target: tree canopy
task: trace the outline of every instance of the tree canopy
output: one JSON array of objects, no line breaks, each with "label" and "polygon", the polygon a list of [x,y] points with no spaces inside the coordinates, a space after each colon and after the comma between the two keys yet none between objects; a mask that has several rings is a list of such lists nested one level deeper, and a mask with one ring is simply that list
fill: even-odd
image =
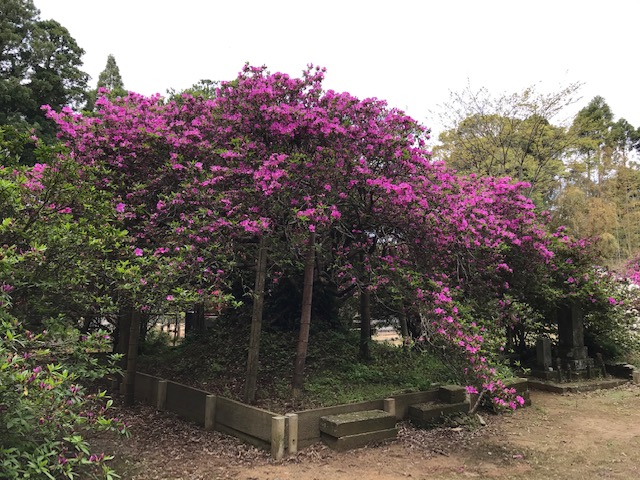
[{"label": "tree canopy", "polygon": [[[574,240],[561,230],[551,232],[549,216],[537,214],[528,183],[455,171],[432,158],[426,147],[428,129],[379,99],[363,99],[323,88],[324,70],[310,65],[299,78],[246,65],[235,80],[207,85],[206,94],[197,90],[168,99],[131,94],[117,98],[103,92],[90,115],[47,107],[47,116],[57,124],[63,145],[49,155],[50,164],[4,173],[15,195],[9,203],[17,213],[7,218],[6,244],[35,248],[29,241],[33,225],[12,218],[41,220],[50,260],[17,278],[16,299],[36,284],[41,299],[55,298],[62,283],[92,299],[91,308],[148,312],[159,306],[185,308],[199,302],[219,311],[245,300],[237,284],[247,285],[247,267],[266,238],[270,248],[265,268],[266,304],[275,299],[280,283],[315,285],[336,298],[359,298],[361,318],[370,321],[372,305],[410,319],[417,338],[457,352],[466,362],[465,380],[495,395],[496,403],[514,405],[508,389],[499,381],[485,339],[507,337],[507,349],[524,348],[527,333],[547,328],[557,305],[571,300],[591,309],[613,298],[594,280],[588,242]],[[550,125],[533,116],[509,121],[518,127],[531,121],[543,130]],[[70,266],[64,279],[55,277],[62,264]],[[83,252],[80,236],[90,239],[90,252]],[[99,236],[99,225],[108,226],[108,235]],[[63,180],[68,177],[79,184],[73,188]],[[327,301],[324,315],[335,315]],[[73,261],[88,255],[91,261]],[[15,305],[26,305],[24,296]]]},{"label": "tree canopy", "polygon": [[[138,282],[147,283],[152,276],[154,289],[177,290],[166,297],[175,302],[179,292],[190,290],[218,302],[228,287],[229,276],[237,264],[243,243],[267,235],[271,240],[272,276],[301,273],[310,236],[315,236],[316,264],[324,266],[320,276],[334,285],[334,290],[391,299],[404,297],[404,307],[416,314],[421,331],[458,347],[471,364],[468,374],[497,395],[500,388],[482,350],[483,330],[495,327],[495,317],[480,308],[476,320],[471,322],[462,304],[493,305],[507,312],[511,303],[502,301],[506,294],[543,311],[561,299],[566,279],[557,276],[556,252],[570,250],[567,236],[547,234],[545,217],[537,217],[526,184],[472,174],[461,176],[432,160],[425,146],[428,131],[402,112],[377,99],[361,99],[322,88],[323,70],[309,67],[300,79],[247,66],[234,81],[222,82],[211,97],[185,95],[172,101],[132,94],[122,99],[98,98],[94,116],[79,115],[68,109],[47,112],[59,125],[62,138],[80,165],[104,169],[94,186],[109,193],[112,204],[130,235],[130,248],[138,259],[148,259],[148,270],[141,270]],[[559,296],[542,300],[542,287],[531,280],[535,271],[544,285],[554,284]],[[172,275],[162,275],[157,262],[171,266]],[[137,304],[145,307],[143,295]]]},{"label": "tree canopy", "polygon": [[469,87],[460,93],[452,93],[450,102],[445,105],[443,116],[448,128],[439,137],[441,144],[434,149],[435,154],[453,168],[461,172],[493,176],[505,176],[530,184],[527,194],[541,205],[547,205],[557,193],[564,168],[563,159],[573,140],[563,127],[552,123],[564,107],[574,102],[574,96],[581,85],[572,84],[558,92],[547,94],[540,94],[532,87],[511,95],[493,96],[485,89],[474,91]]}]

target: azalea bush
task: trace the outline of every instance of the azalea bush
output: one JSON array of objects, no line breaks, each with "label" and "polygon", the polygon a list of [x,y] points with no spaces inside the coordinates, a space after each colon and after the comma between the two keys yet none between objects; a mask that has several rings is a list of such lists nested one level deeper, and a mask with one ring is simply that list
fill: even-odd
[{"label": "azalea bush", "polygon": [[98,362],[95,353],[106,351],[109,339],[103,331],[84,336],[65,327],[61,336],[45,331],[38,333],[26,330],[20,322],[6,311],[9,305],[8,285],[4,283],[3,305],[0,309],[0,468],[3,478],[13,479],[112,478],[118,477],[106,464],[112,457],[102,452],[93,450],[85,438],[88,431],[109,431],[121,435],[128,435],[125,423],[107,415],[111,402],[102,391],[92,392],[84,383],[116,371],[114,365],[116,358]]},{"label": "azalea bush", "polygon": [[640,291],[637,284],[631,280],[616,273],[603,268],[593,269],[592,274],[586,282],[590,291],[588,299],[590,306],[585,317],[585,341],[591,352],[596,353],[601,353],[605,359],[638,363],[640,356]]},{"label": "azalea bush", "polygon": [[81,169],[98,169],[100,173],[89,180],[94,190],[107,193],[111,210],[129,236],[126,250],[135,269],[120,291],[138,308],[149,308],[153,301],[209,303],[219,311],[226,305],[241,301],[251,281],[246,266],[253,263],[259,238],[270,239],[267,302],[275,299],[279,284],[301,284],[305,253],[313,239],[316,275],[327,297],[339,300],[359,297],[361,318],[365,318],[372,302],[412,317],[417,331],[435,344],[440,342],[464,360],[466,381],[507,405],[514,405],[513,393],[501,381],[494,351],[501,338],[508,347],[509,328],[524,334],[515,336],[522,345],[560,303],[573,296],[585,301],[586,289],[574,292],[568,279],[585,274],[584,264],[571,259],[580,255],[580,246],[548,231],[549,217],[539,214],[526,194],[528,185],[503,178],[464,177],[432,160],[426,145],[430,131],[399,110],[375,98],[362,99],[323,88],[324,70],[310,65],[299,78],[246,65],[234,81],[222,82],[204,96],[186,94],[171,100],[132,94],[119,99],[99,98],[91,117],[64,108],[60,113],[47,108],[47,116],[58,124],[60,137]]}]

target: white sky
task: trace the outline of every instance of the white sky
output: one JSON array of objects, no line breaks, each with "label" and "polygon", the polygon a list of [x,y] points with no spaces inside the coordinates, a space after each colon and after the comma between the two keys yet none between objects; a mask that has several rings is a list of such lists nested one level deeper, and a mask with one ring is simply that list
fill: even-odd
[{"label": "white sky", "polygon": [[433,111],[449,99],[449,91],[461,91],[469,82],[474,89],[485,87],[495,93],[519,91],[535,83],[542,92],[556,91],[572,82],[583,81],[582,98],[571,115],[596,95],[604,96],[617,118],[624,117],[636,127],[640,125],[640,86],[637,57],[640,4],[637,0],[609,0],[605,2],[564,0],[519,1],[515,0],[368,0],[224,0],[105,0],[34,0],[44,19],[52,18],[64,25],[85,51],[84,68],[92,77],[92,86],[105,66],[108,54],[114,54],[126,88],[143,94],[185,89],[201,79],[232,80],[245,62],[298,76],[309,62],[328,68],[324,87],[349,92],[361,98],[376,96],[405,111],[438,133],[439,127]]}]

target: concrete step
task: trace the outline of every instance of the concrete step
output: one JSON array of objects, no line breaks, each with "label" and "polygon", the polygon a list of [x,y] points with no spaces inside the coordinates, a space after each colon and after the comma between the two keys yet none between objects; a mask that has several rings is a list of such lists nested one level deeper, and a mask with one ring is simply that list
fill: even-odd
[{"label": "concrete step", "polygon": [[396,424],[396,420],[395,416],[381,410],[370,410],[334,415],[324,416],[320,418],[320,431],[323,433],[335,438],[366,433],[392,429]]},{"label": "concrete step", "polygon": [[421,427],[426,427],[437,424],[442,423],[447,416],[453,415],[459,413],[468,413],[470,406],[468,402],[462,402],[450,404],[428,402],[410,406],[408,411],[410,421],[414,424]]},{"label": "concrete step", "polygon": [[337,437],[332,436],[325,433],[321,434],[323,441],[331,448],[338,451],[344,451],[363,447],[374,441],[380,441],[395,438],[399,430],[395,427],[393,428],[387,429]]}]

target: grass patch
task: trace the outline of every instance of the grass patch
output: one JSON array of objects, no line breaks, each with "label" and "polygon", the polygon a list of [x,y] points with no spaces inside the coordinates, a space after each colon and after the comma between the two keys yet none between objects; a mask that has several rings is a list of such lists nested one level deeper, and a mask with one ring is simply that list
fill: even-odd
[{"label": "grass patch", "polygon": [[[359,333],[350,331],[326,331],[311,334],[306,365],[306,376],[303,397],[294,405],[289,393],[296,348],[297,332],[284,332],[266,331],[262,333],[257,399],[258,405],[278,411],[340,404],[386,397],[393,394],[429,389],[435,383],[455,383],[450,372],[438,358],[428,353],[376,342],[371,345],[371,361],[363,362],[358,359]],[[141,370],[165,378],[177,381],[234,399],[242,399],[246,369],[249,326],[242,323],[221,322],[201,338],[190,339],[175,347],[163,346],[154,338],[152,349],[145,348],[140,359]]]}]

